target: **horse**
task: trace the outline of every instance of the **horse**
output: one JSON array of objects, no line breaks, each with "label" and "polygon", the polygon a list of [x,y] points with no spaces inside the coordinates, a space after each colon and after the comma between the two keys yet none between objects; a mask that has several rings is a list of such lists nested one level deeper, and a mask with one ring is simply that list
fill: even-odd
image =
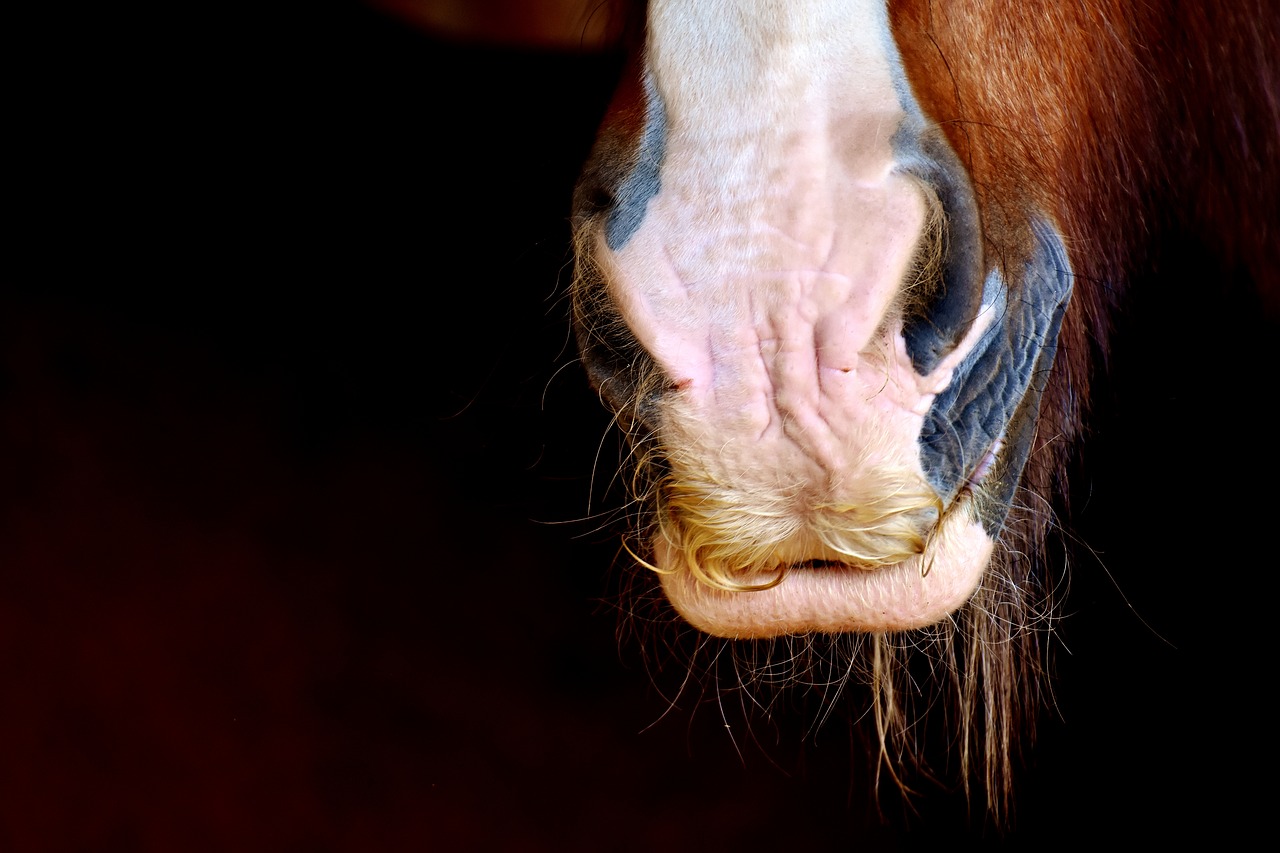
[{"label": "horse", "polygon": [[[1159,298],[1238,303],[1270,331],[1280,309],[1280,14],[1264,0],[1235,3],[1030,0],[1013,6],[972,0],[652,0],[630,10],[629,58],[574,196],[572,321],[586,374],[626,438],[633,510],[623,544],[681,620],[738,655],[737,681],[757,688],[785,666],[806,677],[797,649],[835,649],[833,668],[868,686],[880,763],[903,789],[919,757],[918,722],[939,694],[946,698],[963,780],[998,823],[1010,812],[1017,757],[1048,691],[1047,638],[1060,616],[1072,540],[1073,472],[1087,470],[1090,433],[1132,308]],[[1184,257],[1197,258],[1196,282],[1179,275]]]}]

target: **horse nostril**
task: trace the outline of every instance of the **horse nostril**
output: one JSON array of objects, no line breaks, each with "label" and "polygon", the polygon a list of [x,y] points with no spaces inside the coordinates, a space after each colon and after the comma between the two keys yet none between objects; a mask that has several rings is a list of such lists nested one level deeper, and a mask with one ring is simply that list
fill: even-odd
[{"label": "horse nostril", "polygon": [[607,186],[601,183],[597,183],[586,190],[580,198],[580,213],[587,215],[593,215],[608,211],[614,206],[616,200],[614,195]]}]

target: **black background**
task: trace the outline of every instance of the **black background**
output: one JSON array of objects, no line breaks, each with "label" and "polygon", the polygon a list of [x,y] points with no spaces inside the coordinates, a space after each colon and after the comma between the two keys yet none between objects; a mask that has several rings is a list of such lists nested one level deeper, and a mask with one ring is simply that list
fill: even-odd
[{"label": "black background", "polygon": [[1126,318],[1092,442],[1073,478],[1082,548],[1056,643],[1057,690],[1019,785],[1019,824],[1003,837],[966,818],[963,797],[923,787],[911,820],[892,797],[881,821],[840,719],[800,744],[808,719],[784,719],[731,740],[711,695],[687,694],[671,712],[647,670],[643,640],[619,626],[609,475],[618,455],[606,418],[574,360],[566,318],[569,192],[617,73],[617,58],[445,44],[352,2],[295,9],[115,10],[19,26],[26,57],[14,97],[10,267],[0,309],[0,847],[7,850],[890,850],[972,842],[1015,849],[1118,840],[1231,842],[1259,825],[1275,717],[1265,699],[1275,667],[1263,646],[1275,566],[1265,401],[1276,331],[1246,300],[1197,296],[1216,270],[1192,241],[1173,241]]}]

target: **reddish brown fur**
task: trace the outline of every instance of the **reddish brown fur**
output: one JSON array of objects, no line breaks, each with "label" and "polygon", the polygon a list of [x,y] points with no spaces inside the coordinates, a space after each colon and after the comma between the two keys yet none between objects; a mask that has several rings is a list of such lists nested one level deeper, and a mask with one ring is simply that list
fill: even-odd
[{"label": "reddish brown fur", "polygon": [[1116,0],[1077,4],[1029,0],[1013,14],[995,4],[970,0],[941,4],[918,0],[891,3],[891,17],[908,74],[924,110],[941,125],[975,181],[991,251],[1003,252],[1024,238],[1026,203],[1054,212],[1071,241],[1076,272],[1087,280],[1117,280],[1145,259],[1135,253],[1164,227],[1179,226],[1218,237],[1220,250],[1250,269],[1273,304],[1280,291],[1277,177],[1280,135],[1280,14],[1261,0],[1250,3],[1133,4]]},{"label": "reddish brown fur", "polygon": [[1105,354],[1107,323],[1123,281],[1149,261],[1144,247],[1174,231],[1198,234],[1222,254],[1226,265],[1244,267],[1272,312],[1280,305],[1280,25],[1280,14],[1266,2],[1135,4],[1119,0],[1078,3],[1032,0],[1011,9],[980,0],[890,2],[892,23],[909,78],[925,112],[941,125],[971,175],[981,208],[988,252],[998,258],[1014,255],[1027,239],[1027,208],[1032,204],[1054,214],[1066,237],[1078,282],[1063,336],[1069,363],[1058,365],[1081,381],[1089,374],[1087,339]]},{"label": "reddish brown fur", "polygon": [[[923,111],[939,123],[968,170],[978,198],[989,258],[1016,259],[1028,240],[1028,210],[1034,206],[1050,212],[1063,230],[1076,276],[1075,291],[1060,337],[1061,354],[1045,396],[1037,450],[1023,478],[1029,492],[1047,496],[1081,427],[1095,361],[1110,352],[1111,321],[1130,278],[1153,262],[1149,247],[1184,234],[1193,235],[1221,258],[1222,266],[1255,286],[1266,312],[1280,314],[1280,14],[1268,1],[1141,4],[1112,0],[1078,3],[1032,0],[1011,7],[979,0],[890,2],[891,20],[906,70]],[[1217,282],[1203,282],[1203,298],[1213,298]]]}]

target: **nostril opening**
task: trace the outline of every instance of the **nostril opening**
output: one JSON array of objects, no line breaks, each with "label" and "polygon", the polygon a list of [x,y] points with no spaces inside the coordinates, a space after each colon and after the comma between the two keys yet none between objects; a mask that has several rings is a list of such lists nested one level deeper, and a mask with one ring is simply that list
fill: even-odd
[{"label": "nostril opening", "polygon": [[589,190],[586,194],[585,205],[590,213],[597,213],[608,210],[613,207],[615,200],[613,193],[608,190],[604,185],[596,185]]},{"label": "nostril opening", "polygon": [[616,198],[609,181],[602,176],[594,175],[583,177],[576,190],[574,198],[574,212],[577,217],[591,217],[609,211],[615,204]]}]

